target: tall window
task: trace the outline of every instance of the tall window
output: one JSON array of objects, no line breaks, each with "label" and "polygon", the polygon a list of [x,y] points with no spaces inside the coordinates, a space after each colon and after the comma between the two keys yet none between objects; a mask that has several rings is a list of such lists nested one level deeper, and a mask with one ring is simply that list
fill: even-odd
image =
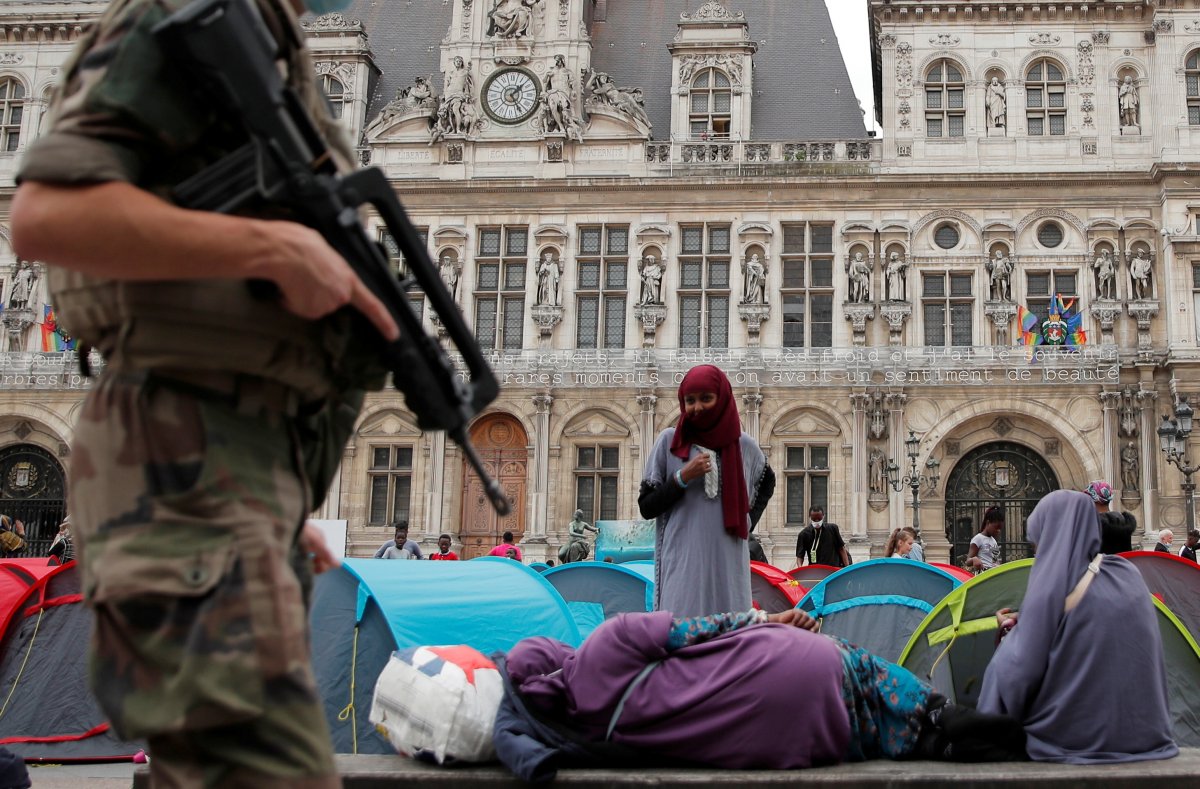
[{"label": "tall window", "polygon": [[19,145],[21,129],[25,104],[25,88],[13,78],[0,80],[0,150],[7,152],[16,151]]},{"label": "tall window", "polygon": [[1048,317],[1051,300],[1056,293],[1065,300],[1077,295],[1077,273],[1073,271],[1044,271],[1040,272],[1028,272],[1026,276],[1026,298],[1027,308],[1043,322]]},{"label": "tall window", "polygon": [[351,96],[342,81],[332,75],[326,74],[322,76],[321,85],[328,100],[330,111],[333,118],[343,119],[345,108],[351,101]]},{"label": "tall window", "polygon": [[731,84],[729,78],[724,72],[711,67],[700,72],[693,80],[689,96],[689,121],[690,135],[692,139],[726,139],[730,138],[732,97]]},{"label": "tall window", "polygon": [[1195,331],[1197,342],[1200,342],[1200,264],[1193,263],[1192,268],[1192,284],[1194,313],[1193,318],[1196,324]]},{"label": "tall window", "polygon": [[807,513],[814,505],[828,509],[829,449],[827,445],[801,445],[787,445],[785,475],[786,497],[786,525],[790,527],[801,527],[807,524]]},{"label": "tall window", "polygon": [[926,106],[925,118],[928,137],[962,137],[964,133],[965,107],[964,102],[964,80],[959,66],[949,59],[936,62],[926,75],[925,84]]},{"label": "tall window", "polygon": [[577,330],[576,347],[587,349],[624,347],[628,276],[629,231],[627,225],[579,227],[579,251],[577,257]]},{"label": "tall window", "polygon": [[593,524],[598,520],[615,520],[618,514],[617,503],[619,472],[619,450],[618,446],[589,445],[577,447],[575,476],[576,496],[576,508],[583,511],[585,520]]},{"label": "tall window", "polygon": [[1025,83],[1027,108],[1027,133],[1032,136],[1055,135],[1065,135],[1066,121],[1066,83],[1062,69],[1057,63],[1048,59],[1042,59],[1035,62],[1028,70]]},{"label": "tall window", "polygon": [[478,253],[476,262],[475,325],[477,339],[482,348],[519,350],[522,346],[527,263],[528,229],[522,225],[480,229]]},{"label": "tall window", "polygon": [[679,288],[680,318],[680,348],[728,348],[730,293],[730,225],[709,224],[681,226],[680,284]]},{"label": "tall window", "polygon": [[972,274],[944,273],[927,273],[922,275],[922,302],[924,322],[924,345],[929,346],[971,346],[973,342],[973,322],[974,300],[972,284]]},{"label": "tall window", "polygon": [[[379,240],[387,255],[391,269],[396,273],[399,279],[403,280],[409,277],[411,273],[397,242],[385,227],[380,227],[379,232]],[[424,292],[414,278],[408,289],[408,294],[415,312],[420,319],[423,315],[424,297]],[[417,233],[423,245],[427,244],[428,234],[428,227],[417,227]]]},{"label": "tall window", "polygon": [[1186,96],[1188,120],[1189,125],[1200,125],[1200,50],[1196,50],[1189,55],[1185,63]]},{"label": "tall window", "polygon": [[783,225],[782,284],[783,346],[790,348],[813,347],[832,347],[833,311],[833,288],[832,225],[797,223]]},{"label": "tall window", "polygon": [[369,471],[369,489],[370,493],[368,520],[370,525],[386,525],[399,518],[408,519],[410,511],[412,486],[413,447],[408,445],[394,446],[371,446],[371,465]]}]

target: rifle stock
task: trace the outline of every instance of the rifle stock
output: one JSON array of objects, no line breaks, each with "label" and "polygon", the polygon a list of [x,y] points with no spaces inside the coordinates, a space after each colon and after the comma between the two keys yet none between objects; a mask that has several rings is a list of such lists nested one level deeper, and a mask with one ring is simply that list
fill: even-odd
[{"label": "rifle stock", "polygon": [[[245,128],[249,139],[243,147],[180,184],[172,193],[177,204],[193,209],[229,213],[252,204],[287,206],[299,221],[317,230],[347,261],[368,289],[384,303],[402,331],[399,341],[388,342],[356,311],[356,329],[372,339],[422,430],[444,430],[460,447],[483,483],[491,504],[500,515],[508,514],[511,505],[496,481],[491,479],[466,435],[470,420],[498,396],[499,386],[471,331],[381,169],[367,168],[342,176],[316,126],[294,93],[287,87],[274,61],[279,48],[251,0],[198,0],[158,24],[153,33],[163,42],[163,51],[178,59],[214,104],[227,107]],[[437,339],[426,333],[405,291],[415,282],[423,289],[469,373],[464,381]],[[413,276],[401,282],[391,270],[386,255],[364,229],[357,212],[362,205],[372,205],[398,246]]]}]

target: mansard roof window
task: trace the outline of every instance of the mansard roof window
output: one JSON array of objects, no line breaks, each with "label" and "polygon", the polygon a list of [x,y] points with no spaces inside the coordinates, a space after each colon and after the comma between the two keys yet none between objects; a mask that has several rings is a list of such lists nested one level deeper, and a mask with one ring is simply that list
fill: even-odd
[{"label": "mansard roof window", "polygon": [[718,139],[729,139],[732,120],[732,92],[730,78],[722,71],[715,68],[708,68],[698,73],[692,83],[689,98],[689,132],[691,139],[697,140]]},{"label": "mansard roof window", "polygon": [[343,117],[346,105],[350,103],[351,97],[344,84],[337,77],[327,74],[322,77],[322,87],[327,97],[331,113],[336,120]]},{"label": "mansard roof window", "polygon": [[1188,121],[1189,125],[1200,125],[1200,48],[1190,53],[1185,63],[1186,98]]},{"label": "mansard roof window", "polygon": [[23,85],[16,80],[11,78],[0,80],[0,151],[7,152],[12,152],[18,149],[20,142],[20,137],[26,93]]},{"label": "mansard roof window", "polygon": [[964,98],[964,80],[960,67],[952,61],[944,59],[936,62],[927,72],[925,82],[926,110],[925,116],[927,136],[932,138],[943,137],[962,137],[964,133],[965,105]]},{"label": "mansard roof window", "polygon": [[1025,82],[1027,110],[1027,131],[1030,136],[1065,135],[1066,123],[1066,82],[1062,68],[1052,60],[1044,58],[1034,62],[1028,71]]}]

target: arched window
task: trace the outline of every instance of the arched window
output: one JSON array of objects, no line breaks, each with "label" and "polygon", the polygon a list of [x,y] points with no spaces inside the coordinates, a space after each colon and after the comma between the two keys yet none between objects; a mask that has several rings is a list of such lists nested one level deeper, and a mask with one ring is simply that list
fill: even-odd
[{"label": "arched window", "polygon": [[964,82],[961,70],[952,60],[940,60],[927,72],[925,82],[926,108],[925,115],[927,136],[932,138],[941,137],[962,137],[964,132],[965,109],[964,104]]},{"label": "arched window", "polygon": [[332,116],[336,119],[342,119],[344,112],[344,108],[350,101],[350,95],[345,86],[339,79],[329,74],[325,74],[322,78],[322,87],[328,99]]},{"label": "arched window", "polygon": [[1027,131],[1030,136],[1056,135],[1065,135],[1066,121],[1066,80],[1061,66],[1049,59],[1041,59],[1033,63],[1026,75]]},{"label": "arched window", "polygon": [[0,151],[9,152],[17,151],[20,142],[20,136],[25,104],[25,88],[15,79],[7,78],[0,81]]},{"label": "arched window", "polygon": [[1189,55],[1185,64],[1186,96],[1188,120],[1189,125],[1200,125],[1200,50],[1196,50]]},{"label": "arched window", "polygon": [[732,95],[730,78],[723,72],[713,67],[700,72],[693,81],[689,96],[689,120],[690,138],[695,139],[726,139],[730,138]]}]

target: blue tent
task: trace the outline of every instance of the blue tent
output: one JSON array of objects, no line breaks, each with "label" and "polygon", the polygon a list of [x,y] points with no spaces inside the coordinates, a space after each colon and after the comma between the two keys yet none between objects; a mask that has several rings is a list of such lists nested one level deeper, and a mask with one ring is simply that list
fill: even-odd
[{"label": "blue tent", "polygon": [[393,753],[392,748],[367,720],[375,682],[394,650],[409,646],[467,644],[487,654],[497,650],[506,651],[521,639],[540,634],[577,646],[583,639],[562,597],[536,572],[523,564],[506,559],[485,557],[466,562],[429,562],[346,559],[341,568],[317,577],[311,612],[314,669],[337,752],[347,753]]},{"label": "blue tent", "polygon": [[826,578],[810,590],[797,606],[820,619],[823,633],[840,636],[890,661],[897,661],[909,639],[932,608],[961,583],[948,572],[925,563],[906,559],[876,559],[844,568]]},{"label": "blue tent", "polygon": [[649,568],[649,579],[644,573],[644,567],[631,568],[626,564],[589,561],[570,563],[544,571],[543,576],[561,595],[573,615],[581,633],[585,637],[606,619],[623,612],[643,612],[652,610],[654,598],[653,563]]}]

